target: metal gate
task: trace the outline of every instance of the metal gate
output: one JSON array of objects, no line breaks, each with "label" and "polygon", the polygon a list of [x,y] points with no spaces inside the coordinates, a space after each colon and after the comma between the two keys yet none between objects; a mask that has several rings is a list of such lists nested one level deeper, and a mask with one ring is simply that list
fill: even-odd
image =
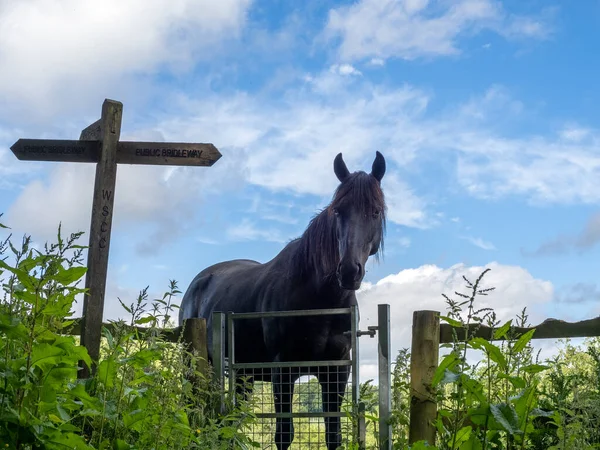
[{"label": "metal gate", "polygon": [[[358,337],[368,335],[372,338],[377,334],[379,343],[379,442],[377,449],[391,449],[391,439],[389,422],[391,405],[390,394],[391,382],[389,305],[378,305],[378,325],[369,327],[367,332],[359,330],[358,307],[344,308],[271,312],[265,313],[232,313],[214,312],[212,320],[213,326],[212,340],[214,372],[221,387],[221,407],[224,412],[226,395],[234,406],[236,401],[236,375],[241,373],[245,376],[259,376],[269,373],[274,369],[283,369],[290,375],[300,375],[294,386],[291,413],[275,413],[271,382],[254,381],[252,393],[247,399],[258,420],[244,431],[265,450],[275,450],[275,422],[277,417],[292,417],[295,433],[290,450],[326,450],[324,417],[340,417],[342,436],[342,448],[348,448],[353,444],[359,443],[361,448],[366,448],[364,408],[360,401],[359,354]],[[351,337],[351,358],[346,360],[239,363],[235,357],[235,323],[240,320],[259,319],[271,317],[305,317],[349,314],[351,327],[347,332]],[[324,412],[321,403],[321,386],[314,375],[302,374],[309,368],[322,377],[333,378],[340,369],[350,367],[350,375],[340,412]]]}]

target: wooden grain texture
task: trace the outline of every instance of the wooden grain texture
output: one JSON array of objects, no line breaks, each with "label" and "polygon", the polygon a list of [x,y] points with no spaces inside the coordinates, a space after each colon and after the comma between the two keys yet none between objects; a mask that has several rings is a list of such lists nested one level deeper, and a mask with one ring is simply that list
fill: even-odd
[{"label": "wooden grain texture", "polygon": [[101,122],[101,118],[81,131],[80,135],[79,140],[84,141],[97,141],[101,140],[102,134],[101,136],[102,129]]},{"label": "wooden grain texture", "polygon": [[432,383],[438,364],[439,353],[440,315],[438,311],[414,311],[413,316],[412,335],[411,358],[410,364],[411,384],[410,422],[409,433],[409,443],[425,440],[431,445],[435,445],[436,429],[432,422],[436,419],[437,409]]},{"label": "wooden grain texture", "polygon": [[95,372],[99,356],[105,292],[113,213],[113,209],[117,169],[116,154],[121,128],[123,105],[119,102],[107,99],[103,102],[101,120],[101,153],[96,172],[89,240],[88,259],[85,288],[89,290],[84,297],[82,317],[81,342],[87,349],[93,362],[92,369],[83,364],[83,369],[79,374],[81,378],[86,378]]},{"label": "wooden grain texture", "polygon": [[[593,337],[600,336],[600,317],[576,322],[570,322],[554,319],[548,319],[534,327],[522,328],[524,327],[511,327],[511,335],[521,335],[535,328],[533,339],[554,339],[584,337]],[[470,325],[469,336],[474,332],[476,337],[481,337],[488,340],[493,340],[493,335],[494,329],[484,326]],[[440,343],[449,343],[453,342],[453,327],[449,324],[441,324],[440,329]],[[464,329],[456,329],[458,340],[464,340],[465,333]]]},{"label": "wooden grain texture", "polygon": [[11,146],[11,150],[16,157],[20,160],[27,161],[70,162],[79,162],[96,163],[99,161],[100,149],[100,143],[92,141],[58,140],[40,139],[20,139]]},{"label": "wooden grain texture", "polygon": [[178,143],[136,142],[124,141],[118,143],[117,162],[120,164],[169,165],[182,166],[211,166],[223,156],[213,144],[201,143]]},{"label": "wooden grain texture", "polygon": [[192,354],[197,357],[195,370],[203,376],[208,376],[208,363],[207,340],[207,329],[206,320],[203,318],[191,318],[185,320],[183,327],[183,340],[186,344],[187,350]]}]

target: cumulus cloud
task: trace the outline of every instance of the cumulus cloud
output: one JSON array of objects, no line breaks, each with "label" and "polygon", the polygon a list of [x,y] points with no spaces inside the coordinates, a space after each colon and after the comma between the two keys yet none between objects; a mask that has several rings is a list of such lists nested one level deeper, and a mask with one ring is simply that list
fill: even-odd
[{"label": "cumulus cloud", "polygon": [[386,200],[388,208],[388,219],[395,223],[409,227],[420,228],[428,228],[436,223],[436,220],[427,215],[425,202],[414,193],[407,183],[400,180],[396,174],[392,173],[386,178],[384,187],[386,195]]},{"label": "cumulus cloud", "polygon": [[[138,246],[138,252],[145,255],[157,252],[162,245],[177,237],[172,231],[174,226],[181,232],[188,226],[193,226],[193,220],[206,196],[238,189],[244,178],[244,153],[240,151],[235,159],[222,159],[211,167],[178,167],[119,165],[117,169],[113,223],[113,227],[129,227],[141,222],[153,226],[151,239]],[[95,173],[95,166],[81,163],[61,163],[53,166],[47,178],[36,179],[25,186],[6,212],[6,220],[14,229],[28,232],[37,239],[44,240],[52,238],[59,223],[63,224],[64,232],[87,231],[90,223]]]},{"label": "cumulus cloud", "polygon": [[[535,325],[546,319],[543,310],[545,305],[552,301],[554,293],[553,285],[548,281],[535,278],[523,267],[503,265],[493,262],[484,267],[475,267],[458,264],[445,268],[432,265],[425,265],[417,268],[404,270],[386,277],[373,284],[365,283],[357,295],[360,311],[360,328],[366,330],[369,325],[377,325],[377,304],[390,304],[392,354],[394,358],[401,348],[410,348],[413,310],[434,310],[446,314],[446,305],[442,293],[453,299],[455,291],[467,293],[466,284],[462,277],[466,276],[473,283],[485,268],[492,269],[483,277],[482,288],[495,287],[494,291],[476,300],[477,308],[492,307],[501,321],[512,319],[527,305],[530,323]],[[377,340],[361,336],[360,341],[361,369],[361,380],[377,377]],[[536,347],[540,347],[543,343],[535,342]]]},{"label": "cumulus cloud", "polygon": [[[222,94],[206,93],[190,96],[171,92],[166,94],[164,110],[154,116],[154,122],[140,125],[123,138],[215,143],[225,156],[211,169],[120,166],[118,173],[116,208],[125,219],[158,221],[170,213],[181,211],[186,201],[198,203],[206,189],[232,189],[248,183],[274,193],[317,197],[319,205],[329,199],[337,184],[332,168],[334,156],[341,151],[350,170],[370,170],[376,149],[381,151],[389,164],[383,184],[389,206],[389,221],[408,227],[427,228],[438,224],[435,208],[411,183],[424,166],[434,167],[449,175],[449,182],[477,198],[499,198],[518,194],[532,203],[591,203],[600,202],[600,131],[592,129],[574,139],[565,139],[563,135],[525,135],[508,138],[497,125],[506,117],[526,115],[528,109],[504,88],[493,86],[479,96],[438,113],[429,113],[430,94],[413,86],[392,87],[375,85],[363,77],[347,76],[333,70],[307,75],[302,83],[290,83],[277,99],[265,94],[252,95],[242,92]],[[79,215],[78,226],[87,226],[92,176],[88,169],[79,165],[54,165],[48,180],[38,180],[26,186],[12,208],[13,218],[21,224],[31,223],[34,211],[44,212],[52,234],[60,217],[68,217],[67,204],[74,204]],[[596,235],[589,233],[586,243]],[[52,194],[44,194],[45,185]]]},{"label": "cumulus cloud", "polygon": [[393,57],[407,59],[455,55],[460,53],[458,42],[459,38],[466,35],[471,36],[483,30],[490,30],[508,38],[527,38],[544,39],[550,32],[550,20],[553,10],[545,10],[536,16],[520,16],[507,12],[500,3],[492,0],[459,0],[450,2],[422,0],[361,0],[351,4],[331,9],[325,33],[326,38],[340,40],[339,55],[342,60],[349,61],[368,59],[383,60]]},{"label": "cumulus cloud", "polygon": [[[370,84],[345,75],[327,70],[307,77],[304,85],[289,87],[280,101],[268,101],[243,94],[198,100],[181,98],[174,117],[166,118],[159,126],[186,140],[190,131],[200,129],[209,130],[208,139],[236,149],[245,149],[248,156],[248,181],[252,184],[274,191],[330,197],[338,182],[333,173],[333,159],[337,153],[342,152],[349,169],[369,171],[377,149],[383,153],[390,164],[404,165],[413,160],[420,140],[420,132],[411,126],[411,121],[422,113],[428,101],[426,94],[409,86],[393,90],[379,89]],[[426,222],[425,214],[415,210],[424,206],[423,201],[390,169],[384,180],[387,195],[398,207],[391,212],[391,220],[410,226]]]},{"label": "cumulus cloud", "polygon": [[224,39],[238,36],[244,24],[251,0],[225,0],[217,2],[206,0],[135,0],[124,2],[117,0],[96,0],[81,2],[74,0],[61,0],[55,2],[33,0],[6,2],[0,8],[0,82],[0,105],[17,104],[37,115],[44,111],[51,114],[65,104],[77,103],[83,97],[96,97],[93,93],[110,87],[116,88],[132,75],[143,73],[151,74],[165,69],[179,73],[190,67],[191,62],[213,55],[216,44]]}]

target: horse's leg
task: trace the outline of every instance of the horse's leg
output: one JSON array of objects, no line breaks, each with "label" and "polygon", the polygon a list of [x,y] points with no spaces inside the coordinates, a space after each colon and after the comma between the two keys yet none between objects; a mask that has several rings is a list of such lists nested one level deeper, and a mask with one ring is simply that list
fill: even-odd
[{"label": "horse's leg", "polygon": [[[274,399],[274,404],[276,413],[291,413],[292,409],[292,399],[294,391],[294,383],[297,376],[292,375],[291,368],[278,368],[273,370],[274,374],[272,380]],[[292,417],[286,418],[277,417],[276,422],[275,444],[278,450],[287,450],[294,438],[294,429]]]},{"label": "horse's leg", "polygon": [[[350,368],[347,366],[328,366],[325,373],[319,373],[317,377],[321,387],[323,412],[339,412],[349,376]],[[339,417],[325,417],[326,441],[328,450],[336,450],[341,444],[341,426]]]}]

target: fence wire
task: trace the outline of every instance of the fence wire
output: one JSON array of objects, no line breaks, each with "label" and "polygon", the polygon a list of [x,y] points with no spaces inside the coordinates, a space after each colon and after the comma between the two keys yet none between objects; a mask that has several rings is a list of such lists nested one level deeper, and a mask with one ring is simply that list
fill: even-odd
[{"label": "fence wire", "polygon": [[[313,375],[301,375],[294,384],[294,390],[291,402],[291,413],[294,429],[294,438],[289,450],[327,450],[326,443],[326,430],[324,420],[324,415],[335,415],[340,417],[342,448],[348,443],[353,441],[353,422],[351,418],[351,400],[350,384],[346,389],[339,413],[324,414],[322,399],[322,389],[317,377]],[[247,398],[250,407],[257,418],[255,422],[245,427],[242,431],[260,445],[259,449],[268,450],[276,450],[275,439],[277,413],[274,406],[273,385],[269,382],[255,381]],[[318,377],[322,379],[330,378],[335,379],[339,368],[335,367],[331,368],[321,367],[317,372]],[[245,375],[263,375],[272,369],[252,369],[249,374],[247,369]],[[288,369],[289,376],[298,376],[299,369]],[[326,410],[329,403],[325,402]]]},{"label": "fence wire", "polygon": [[[289,450],[327,450],[327,428],[325,422],[339,417],[342,449],[349,448],[356,440],[358,429],[355,413],[357,409],[353,401],[357,399],[357,373],[358,365],[354,358],[357,353],[356,327],[357,321],[356,308],[342,311],[351,316],[352,328],[349,332],[354,336],[352,340],[352,360],[323,362],[313,361],[278,363],[237,363],[234,356],[230,365],[229,361],[236,351],[229,345],[229,357],[223,359],[229,381],[229,390],[235,389],[236,383],[240,376],[246,381],[243,389],[237,384],[238,398],[247,400],[257,420],[241,430],[265,450],[276,450],[276,425],[277,417],[291,418],[293,426],[293,439]],[[276,412],[274,399],[276,386],[281,386],[281,405]],[[230,325],[234,325],[234,319],[243,319],[251,314],[231,314],[227,320]],[[235,326],[229,326],[228,343],[235,342],[233,330]],[[272,380],[276,373],[283,382],[279,384],[261,380]],[[342,398],[340,396],[341,382],[347,378]],[[287,380],[296,380],[293,384],[286,383]],[[323,397],[323,386],[328,393]],[[299,311],[291,313],[299,316]],[[292,385],[293,393],[289,390]]]}]

